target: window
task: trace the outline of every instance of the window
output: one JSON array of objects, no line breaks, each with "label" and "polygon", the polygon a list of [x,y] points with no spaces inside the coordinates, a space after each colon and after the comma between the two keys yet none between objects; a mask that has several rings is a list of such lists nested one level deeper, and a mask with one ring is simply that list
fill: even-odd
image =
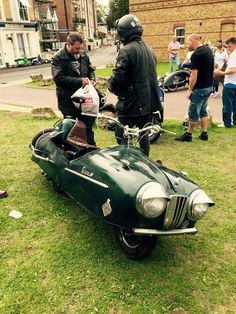
[{"label": "window", "polygon": [[19,0],[19,11],[20,19],[25,21],[28,20],[29,20],[28,13],[28,11],[27,6],[23,5],[21,1]]},{"label": "window", "polygon": [[23,36],[23,34],[17,34],[17,37],[18,45],[21,57],[25,56],[26,55],[24,43]]},{"label": "window", "polygon": [[179,27],[175,28],[175,36],[177,37],[177,41],[182,45],[186,44],[185,43],[185,28],[183,27]]}]

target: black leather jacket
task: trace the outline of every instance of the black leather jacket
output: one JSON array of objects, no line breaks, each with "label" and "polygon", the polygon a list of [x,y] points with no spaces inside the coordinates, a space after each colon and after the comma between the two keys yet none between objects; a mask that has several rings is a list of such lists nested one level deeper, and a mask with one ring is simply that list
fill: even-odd
[{"label": "black leather jacket", "polygon": [[134,117],[143,116],[162,109],[162,107],[159,96],[159,90],[156,69],[156,57],[152,51],[141,39],[136,37],[135,39],[124,46],[119,52],[117,59],[115,68],[109,82],[109,89],[118,96],[118,101],[116,107],[118,116],[123,117],[127,116]]},{"label": "black leather jacket", "polygon": [[56,86],[56,90],[58,101],[58,106],[60,111],[65,115],[77,116],[77,110],[72,101],[71,97],[76,90],[82,86],[82,78],[87,78],[95,80],[94,70],[92,66],[88,56],[83,52],[80,53],[79,59],[77,59],[71,54],[67,51],[66,46],[59,51],[53,56],[51,64],[52,66],[52,76],[55,82]]}]

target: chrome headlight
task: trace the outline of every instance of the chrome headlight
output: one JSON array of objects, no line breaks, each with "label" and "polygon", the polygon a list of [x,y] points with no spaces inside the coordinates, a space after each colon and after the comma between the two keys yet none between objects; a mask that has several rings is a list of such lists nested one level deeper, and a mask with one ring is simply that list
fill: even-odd
[{"label": "chrome headlight", "polygon": [[209,207],[214,205],[214,203],[207,195],[203,190],[199,189],[196,189],[190,196],[190,208],[188,212],[188,218],[191,220],[198,220],[204,217]]},{"label": "chrome headlight", "polygon": [[143,185],[138,192],[136,198],[136,203],[137,211],[142,215],[147,218],[155,218],[161,215],[161,213],[165,210],[167,203],[167,202],[170,198],[169,197],[162,186],[162,185],[156,182],[150,182]]}]

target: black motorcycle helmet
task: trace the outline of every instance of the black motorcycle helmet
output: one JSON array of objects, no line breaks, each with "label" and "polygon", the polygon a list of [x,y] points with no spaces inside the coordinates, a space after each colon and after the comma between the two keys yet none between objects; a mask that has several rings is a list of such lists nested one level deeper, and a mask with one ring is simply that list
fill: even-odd
[{"label": "black motorcycle helmet", "polygon": [[127,15],[125,15],[116,21],[116,26],[118,38],[121,42],[126,42],[131,36],[135,35],[139,35],[141,36],[143,32],[143,27],[140,21],[136,16],[129,14]]}]

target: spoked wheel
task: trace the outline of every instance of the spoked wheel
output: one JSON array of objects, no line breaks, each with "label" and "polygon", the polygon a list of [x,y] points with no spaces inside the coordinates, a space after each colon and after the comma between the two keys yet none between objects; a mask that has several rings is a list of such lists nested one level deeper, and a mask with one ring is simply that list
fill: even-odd
[{"label": "spoked wheel", "polygon": [[179,81],[181,79],[177,76],[176,76],[173,81],[172,84],[173,85],[166,86],[167,90],[171,92],[173,92],[177,90]]},{"label": "spoked wheel", "polygon": [[156,237],[146,236],[140,236],[134,235],[133,231],[126,230],[116,226],[115,230],[116,234],[116,238],[121,248],[128,257],[133,260],[140,260],[145,258],[149,256],[155,246],[156,242]]},{"label": "spoked wheel", "polygon": [[[161,131],[150,130],[148,133],[148,135],[150,143],[153,143],[157,141],[162,133]],[[161,126],[161,123],[156,115],[153,115],[152,118],[152,124]]]}]

